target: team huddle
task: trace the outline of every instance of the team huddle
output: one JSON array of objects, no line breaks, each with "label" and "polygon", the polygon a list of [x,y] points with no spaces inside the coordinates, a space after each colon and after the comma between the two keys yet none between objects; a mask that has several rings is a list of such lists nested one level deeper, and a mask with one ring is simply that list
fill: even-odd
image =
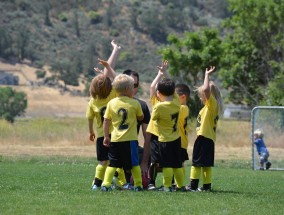
[{"label": "team huddle", "polygon": [[[188,133],[189,127],[188,123],[189,111],[187,104],[190,94],[190,88],[185,84],[176,84],[172,79],[168,78],[166,72],[169,63],[165,60],[158,68],[158,72],[150,87],[150,97],[152,108],[151,115],[146,102],[135,98],[139,84],[139,76],[137,72],[128,69],[122,74],[116,75],[114,68],[121,48],[112,40],[113,51],[107,61],[99,59],[99,63],[104,66],[103,72],[95,67],[96,71],[101,73],[94,78],[90,85],[91,98],[88,104],[86,114],[89,124],[90,141],[96,140],[96,150],[99,163],[96,167],[96,171],[92,186],[92,190],[110,191],[116,189],[140,191],[147,190],[155,190],[168,192],[177,191],[185,192],[206,191],[211,191],[212,177],[211,169],[214,165],[214,152],[216,137],[216,130],[218,119],[223,110],[223,104],[219,89],[209,78],[210,74],[215,71],[215,67],[206,68],[203,86],[197,87],[197,92],[204,106],[200,111],[197,118],[197,137],[194,144],[192,156],[192,165],[190,173],[190,184],[186,185],[184,162],[190,159],[187,152],[188,144]],[[163,174],[163,185],[156,188],[156,178],[159,171]],[[141,128],[144,139],[144,148],[140,147],[138,141],[138,133]],[[197,187],[202,174],[202,187]]]}]

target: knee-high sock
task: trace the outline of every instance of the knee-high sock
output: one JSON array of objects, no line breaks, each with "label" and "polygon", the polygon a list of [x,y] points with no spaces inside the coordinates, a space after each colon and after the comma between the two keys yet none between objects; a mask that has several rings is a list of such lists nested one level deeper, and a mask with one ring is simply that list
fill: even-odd
[{"label": "knee-high sock", "polygon": [[109,187],[111,186],[112,180],[114,175],[117,168],[113,167],[109,167],[109,166],[106,168],[104,180],[103,181],[102,186]]},{"label": "knee-high sock", "polygon": [[167,187],[171,187],[172,183],[173,172],[173,168],[163,168],[163,183],[164,187],[169,188]]},{"label": "knee-high sock", "polygon": [[183,168],[173,168],[173,173],[175,178],[176,184],[177,182],[177,187],[180,188],[183,186],[184,186],[184,173]]},{"label": "knee-high sock", "polygon": [[117,185],[120,186],[124,186],[122,185],[126,184],[125,172],[124,171],[122,168],[117,168],[116,170],[118,174],[117,181]]},{"label": "knee-high sock", "polygon": [[137,187],[139,186],[142,187],[142,180],[141,169],[139,165],[137,166],[133,166],[131,170],[131,171],[133,178],[134,182],[134,186]]},{"label": "knee-high sock", "polygon": [[203,184],[211,184],[212,182],[212,168],[210,167],[202,167],[202,172]]},{"label": "knee-high sock", "polygon": [[104,178],[105,173],[107,166],[108,165],[104,165],[98,164],[96,168],[95,177],[96,178],[101,179],[99,180],[103,180]]},{"label": "knee-high sock", "polygon": [[201,171],[201,167],[192,166],[191,169],[190,178],[193,179],[199,179],[200,177]]}]

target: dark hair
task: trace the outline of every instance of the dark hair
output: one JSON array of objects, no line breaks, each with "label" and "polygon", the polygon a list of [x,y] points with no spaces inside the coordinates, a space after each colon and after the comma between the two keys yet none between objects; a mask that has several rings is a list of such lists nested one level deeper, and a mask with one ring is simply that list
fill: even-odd
[{"label": "dark hair", "polygon": [[175,90],[175,85],[174,81],[168,78],[165,78],[161,80],[157,85],[157,89],[162,95],[166,96],[170,96],[174,94]]},{"label": "dark hair", "polygon": [[185,84],[176,84],[175,89],[176,93],[179,95],[185,95],[187,98],[188,99],[190,95],[190,88]]},{"label": "dark hair", "polygon": [[135,71],[130,69],[128,69],[124,71],[123,74],[125,74],[129,76],[132,76],[130,75],[137,77],[137,81],[139,84],[139,76],[138,72]]}]

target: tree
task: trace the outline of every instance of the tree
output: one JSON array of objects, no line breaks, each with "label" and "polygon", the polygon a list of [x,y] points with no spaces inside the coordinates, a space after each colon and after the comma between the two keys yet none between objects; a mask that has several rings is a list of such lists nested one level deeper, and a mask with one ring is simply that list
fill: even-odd
[{"label": "tree", "polygon": [[[222,69],[220,73],[223,81],[223,86],[229,90],[229,100],[237,104],[244,103],[252,106],[257,105],[266,101],[269,95],[277,94],[277,91],[283,89],[277,89],[268,85],[277,77],[284,72],[283,64],[284,58],[284,0],[257,0],[237,1],[229,0],[230,5],[229,10],[233,13],[232,17],[228,19],[224,22],[224,26],[226,37],[223,44],[224,52],[222,63]],[[270,100],[270,105],[276,105],[281,103]]]},{"label": "tree", "polygon": [[[164,59],[169,60],[169,72],[177,82],[184,83],[188,84],[192,90],[196,86],[202,84],[204,77],[204,72],[206,67],[212,66],[219,66],[220,58],[222,54],[221,44],[221,40],[217,30],[213,29],[204,28],[199,31],[195,32],[186,32],[183,38],[179,38],[178,36],[174,35],[169,35],[168,39],[169,45],[161,49],[161,53]],[[200,100],[195,93],[194,99],[189,102],[189,105],[191,109],[191,116],[196,116],[201,106]]]},{"label": "tree", "polygon": [[17,92],[10,87],[2,87],[4,88],[0,88],[0,117],[8,121],[9,122],[13,123],[16,116],[20,116],[24,114],[25,110],[27,107],[27,97],[25,93],[23,92]]}]

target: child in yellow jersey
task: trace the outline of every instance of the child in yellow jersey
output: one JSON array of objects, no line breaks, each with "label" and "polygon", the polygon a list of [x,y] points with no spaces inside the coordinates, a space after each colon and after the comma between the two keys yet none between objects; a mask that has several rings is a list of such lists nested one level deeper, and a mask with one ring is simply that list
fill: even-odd
[{"label": "child in yellow jersey", "polygon": [[156,77],[152,83],[150,89],[150,94],[153,106],[153,109],[150,122],[147,130],[151,133],[158,136],[158,140],[159,150],[160,156],[159,157],[162,168],[163,174],[163,191],[171,192],[172,178],[174,174],[178,190],[186,191],[184,184],[184,175],[182,167],[181,152],[181,142],[179,130],[179,123],[178,123],[180,108],[180,104],[179,99],[175,91],[175,84],[172,79],[164,78],[163,77],[166,69],[168,65],[168,61],[164,61],[161,67],[158,67],[159,71]]},{"label": "child in yellow jersey", "polygon": [[[134,81],[132,77],[124,74],[120,74],[113,80],[113,88],[118,95],[119,96],[108,102],[106,110],[105,110],[103,127],[104,133],[104,139],[103,144],[109,148],[109,155],[110,163],[106,170],[105,177],[103,181],[101,191],[111,191],[111,182],[117,168],[122,168],[127,171],[130,170],[133,176],[134,182],[134,191],[143,191],[142,185],[141,170],[139,165],[138,148],[137,120],[141,121],[144,117],[140,103],[136,100],[132,98],[133,96]],[[113,128],[111,132],[111,139],[109,136],[109,131],[111,125]]]},{"label": "child in yellow jersey", "polygon": [[[109,101],[116,96],[116,95],[112,89],[112,81],[115,76],[115,72],[113,70],[110,65],[114,66],[118,55],[120,50],[120,46],[119,46],[112,40],[113,51],[107,62],[99,59],[99,63],[105,67],[103,74],[98,75],[91,81],[89,92],[92,97],[87,105],[86,116],[88,120],[89,130],[89,137],[90,141],[94,141],[96,138],[96,147],[97,159],[99,163],[96,168],[95,176],[92,185],[92,190],[96,190],[100,189],[107,165],[108,165],[108,147],[103,146],[103,117],[106,106]],[[118,170],[121,179],[117,181],[122,185],[126,182],[124,175],[124,171],[122,169]],[[96,126],[96,133],[95,135],[94,128],[94,119]]]},{"label": "child in yellow jersey", "polygon": [[[206,68],[204,80],[204,84],[197,89],[198,94],[204,106],[200,111],[197,118],[197,137],[194,144],[192,159],[192,163],[190,179],[190,191],[211,191],[212,177],[211,169],[214,165],[214,155],[216,136],[216,129],[218,120],[223,111],[223,105],[221,95],[219,90],[215,83],[209,80],[209,75],[215,71],[215,67],[211,67],[210,69]],[[201,173],[203,178],[203,186],[199,188],[198,187],[199,180]]]},{"label": "child in yellow jersey", "polygon": [[189,113],[189,109],[187,105],[187,101],[188,101],[190,95],[190,91],[189,87],[185,84],[176,84],[175,89],[176,93],[179,95],[179,99],[181,104],[179,118],[179,128],[181,140],[181,157],[183,165],[183,172],[185,176],[185,171],[184,162],[189,159],[187,151],[188,145],[188,137],[189,127],[188,123]]}]

